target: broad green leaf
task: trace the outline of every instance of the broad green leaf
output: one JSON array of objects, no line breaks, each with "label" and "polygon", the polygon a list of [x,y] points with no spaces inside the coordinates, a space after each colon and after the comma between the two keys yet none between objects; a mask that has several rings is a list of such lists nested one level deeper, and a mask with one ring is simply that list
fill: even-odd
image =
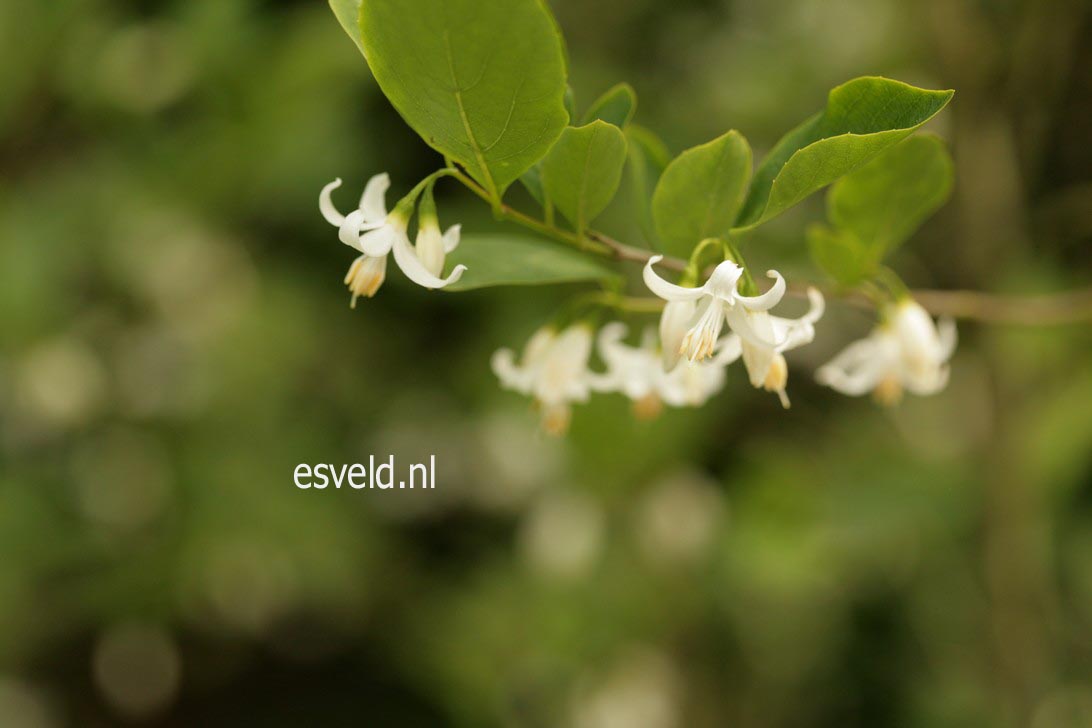
[{"label": "broad green leaf", "polygon": [[631,125],[624,130],[627,138],[628,156],[626,170],[629,191],[638,224],[646,240],[650,243],[655,243],[658,239],[656,235],[651,212],[651,202],[654,189],[671,158],[666,146],[654,133],[643,127]]},{"label": "broad green leaf", "polygon": [[361,0],[329,0],[329,5],[342,27],[363,54],[364,50],[359,29],[359,17]]},{"label": "broad green leaf", "polygon": [[832,229],[824,225],[811,225],[807,231],[807,242],[813,259],[818,267],[843,286],[853,286],[872,274],[879,262],[880,258],[874,249],[870,249],[858,239],[851,231]]},{"label": "broad green leaf", "polygon": [[953,163],[943,141],[930,133],[908,138],[834,184],[827,198],[829,222],[842,229],[853,232],[864,245],[887,252],[901,244],[933,213],[949,199],[953,182]]},{"label": "broad green leaf", "polygon": [[485,234],[464,236],[459,246],[449,257],[451,265],[464,264],[468,268],[459,281],[443,290],[462,291],[494,286],[513,285],[537,285],[606,279],[617,275],[615,271],[588,255],[546,239],[524,234]]},{"label": "broad green leaf", "polygon": [[736,219],[743,201],[752,166],[751,150],[746,140],[737,131],[730,131],[717,139],[685,151],[668,165],[657,185],[652,200],[652,215],[665,252],[687,258],[696,245],[706,238],[723,236],[728,233]]},{"label": "broad green leaf", "polygon": [[545,192],[561,214],[572,223],[577,231],[582,231],[606,208],[617,192],[626,157],[626,139],[621,130],[606,122],[598,120],[585,126],[566,128],[542,162],[542,179]]},{"label": "broad green leaf", "polygon": [[773,217],[811,194],[864,164],[904,139],[939,112],[950,100],[954,92],[926,90],[881,77],[862,77],[831,90],[825,111],[807,120],[781,140],[758,168],[739,222],[739,227],[753,227]]},{"label": "broad green leaf", "polygon": [[381,89],[410,126],[432,147],[460,164],[497,201],[510,184],[545,155],[567,124],[565,59],[557,26],[542,0],[368,0],[361,5],[360,26],[366,57]]},{"label": "broad green leaf", "polygon": [[636,94],[631,86],[625,83],[620,83],[610,89],[595,101],[584,116],[583,123],[588,124],[597,119],[605,121],[625,130],[636,112],[637,102]]}]

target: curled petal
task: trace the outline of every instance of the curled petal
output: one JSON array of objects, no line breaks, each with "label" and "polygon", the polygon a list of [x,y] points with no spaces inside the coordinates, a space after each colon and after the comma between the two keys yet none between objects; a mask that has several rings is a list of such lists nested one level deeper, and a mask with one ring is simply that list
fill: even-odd
[{"label": "curled petal", "polygon": [[526,370],[516,365],[514,351],[505,348],[495,351],[491,359],[491,367],[503,387],[525,394],[530,392],[530,382]]},{"label": "curled petal", "polygon": [[825,312],[825,300],[821,292],[812,286],[807,289],[807,295],[810,305],[809,310],[800,320],[805,323],[812,324],[818,322]]},{"label": "curled petal", "polygon": [[381,173],[370,178],[360,200],[359,209],[363,215],[364,223],[375,225],[383,222],[388,214],[385,202],[385,195],[390,186],[389,174]]},{"label": "curled petal", "polygon": [[[339,228],[339,240],[345,244],[358,250],[365,252],[361,247],[361,234],[364,224],[362,211],[355,210],[343,218],[342,222]],[[378,258],[379,253],[373,254]]]},{"label": "curled petal", "polygon": [[416,252],[405,235],[394,232],[392,248],[395,261],[406,277],[415,283],[427,289],[435,289],[442,288],[459,280],[466,269],[465,265],[457,265],[447,278],[442,279],[429,272],[418,257]]},{"label": "curled petal", "polygon": [[735,295],[735,300],[742,304],[747,308],[753,311],[766,311],[778,304],[785,294],[786,286],[784,278],[776,271],[767,271],[767,277],[776,279],[774,285],[766,292],[758,296],[750,297]]},{"label": "curled petal", "polygon": [[321,213],[328,223],[336,227],[341,227],[345,218],[336,208],[333,204],[331,195],[332,191],[341,186],[342,180],[339,178],[328,184],[321,190],[319,200],[319,208]]},{"label": "curled petal", "polygon": [[444,233],[442,239],[443,247],[445,254],[449,254],[457,248],[460,242],[461,236],[461,225],[457,224],[448,228]]},{"label": "curled petal", "polygon": [[653,266],[664,258],[661,254],[649,258],[643,272],[643,278],[646,285],[654,294],[663,299],[670,301],[694,301],[706,294],[703,288],[689,288],[672,284],[661,277],[654,271]]}]

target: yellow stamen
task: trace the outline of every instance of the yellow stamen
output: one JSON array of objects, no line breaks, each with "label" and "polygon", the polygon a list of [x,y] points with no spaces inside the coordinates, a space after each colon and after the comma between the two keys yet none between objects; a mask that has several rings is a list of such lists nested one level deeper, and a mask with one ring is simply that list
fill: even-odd
[{"label": "yellow stamen", "polygon": [[571,410],[569,406],[565,404],[555,404],[551,405],[543,405],[541,424],[543,430],[546,434],[557,437],[565,435],[568,431],[571,420]]},{"label": "yellow stamen", "polygon": [[881,380],[873,391],[873,399],[879,404],[886,407],[892,407],[897,405],[901,402],[903,395],[903,388],[897,377],[893,376],[889,376]]},{"label": "yellow stamen", "polygon": [[654,393],[650,393],[634,401],[632,407],[633,416],[638,420],[643,421],[651,421],[657,419],[663,411],[663,403],[660,397]]}]

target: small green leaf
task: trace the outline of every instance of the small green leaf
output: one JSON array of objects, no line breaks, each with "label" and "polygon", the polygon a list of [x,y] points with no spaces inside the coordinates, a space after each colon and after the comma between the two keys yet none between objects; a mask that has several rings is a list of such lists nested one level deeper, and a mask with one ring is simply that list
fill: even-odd
[{"label": "small green leaf", "polygon": [[544,188],[550,200],[580,233],[604,210],[616,194],[626,158],[626,139],[621,130],[611,124],[598,120],[585,126],[566,128],[557,142],[542,162],[542,179]]},{"label": "small green leaf", "polygon": [[468,267],[461,279],[443,290],[450,291],[462,291],[504,285],[539,285],[581,281],[600,280],[616,276],[616,272],[588,255],[546,239],[523,234],[483,234],[464,236],[460,245],[449,257],[452,265],[463,264]]},{"label": "small green leaf", "polygon": [[359,17],[361,0],[329,0],[330,7],[344,30],[358,47],[363,55],[364,47],[361,38],[358,21]]},{"label": "small green leaf", "polygon": [[595,101],[584,116],[583,123],[588,124],[597,119],[605,121],[625,130],[636,112],[637,102],[636,93],[631,86],[625,83],[620,83],[610,89]]},{"label": "small green leaf", "polygon": [[953,164],[943,140],[931,134],[920,134],[907,139],[840,180],[832,187],[828,196],[828,217],[835,226],[854,233],[865,246],[879,248],[882,254],[892,250],[906,240],[931,215],[949,199],[953,183]]},{"label": "small green leaf", "polygon": [[906,138],[945,107],[955,92],[926,90],[881,77],[862,77],[831,90],[825,111],[807,120],[781,140],[758,168],[739,223],[739,227],[753,227],[773,217],[823,187],[868,162],[882,152]]},{"label": "small green leaf", "polygon": [[569,124],[571,125],[575,119],[576,111],[575,112],[576,105],[575,92],[571,85],[567,85],[564,97],[564,105],[569,118]]},{"label": "small green leaf", "polygon": [[743,203],[752,163],[751,149],[742,135],[735,131],[731,131],[716,139],[686,151],[668,165],[659,181],[652,199],[652,215],[665,252],[685,258],[702,239],[724,236],[731,228]]},{"label": "small green leaf", "polygon": [[832,229],[824,225],[809,226],[807,233],[807,239],[810,252],[816,265],[841,285],[848,287],[856,285],[873,273],[880,259],[850,231]]},{"label": "small green leaf", "polygon": [[566,76],[564,52],[556,23],[542,0],[367,0],[360,7],[360,28],[366,57],[381,89],[410,126],[433,148],[462,165],[496,202],[510,185],[545,154],[566,126],[568,115],[565,108]]}]

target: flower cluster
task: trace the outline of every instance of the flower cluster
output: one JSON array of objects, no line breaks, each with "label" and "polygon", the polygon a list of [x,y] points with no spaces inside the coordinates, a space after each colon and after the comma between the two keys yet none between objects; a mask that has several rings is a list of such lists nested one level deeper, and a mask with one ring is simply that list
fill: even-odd
[{"label": "flower cluster", "polygon": [[[344,281],[352,295],[351,304],[354,308],[359,296],[373,297],[385,280],[388,254],[393,253],[396,264],[411,281],[427,289],[442,288],[459,280],[466,268],[458,264],[446,278],[441,278],[445,257],[459,245],[461,228],[457,225],[442,233],[432,205],[427,211],[424,204],[419,215],[416,245],[411,244],[408,235],[409,222],[415,207],[417,195],[412,193],[397,204],[392,212],[388,212],[385,197],[390,185],[390,177],[385,173],[371,177],[366,185],[357,209],[343,216],[332,203],[331,193],[343,184],[339,178],[322,188],[319,200],[320,211],[327,222],[339,229],[339,240],[362,254],[352,263]],[[426,191],[426,200],[430,198],[430,192]]]},{"label": "flower cluster", "polygon": [[[809,289],[810,310],[798,320],[769,315],[785,294],[785,280],[775,271],[768,274],[776,281],[768,292],[751,298],[737,292],[744,270],[730,260],[719,264],[703,287],[688,288],[667,282],[654,271],[658,256],[648,262],[643,275],[650,290],[667,301],[660,319],[659,340],[651,329],[646,331],[639,346],[626,345],[627,326],[620,322],[609,323],[598,332],[598,351],[606,370],[598,373],[590,368],[593,334],[589,324],[576,324],[559,333],[548,327],[540,330],[528,342],[519,366],[511,350],[503,349],[494,354],[493,369],[505,387],[534,397],[542,408],[544,429],[551,432],[562,431],[569,421],[571,403],[587,401],[590,392],[618,392],[632,400],[637,417],[653,417],[666,405],[676,407],[699,407],[724,387],[726,367],[742,357],[753,386],[777,393],[784,407],[790,406],[786,392],[788,369],[782,352],[809,343],[814,337],[814,324],[823,314],[824,300],[817,290]],[[731,333],[722,336],[726,324]]]},{"label": "flower cluster", "polygon": [[[665,407],[698,407],[725,387],[727,367],[741,358],[752,387],[775,393],[786,410],[791,405],[787,392],[789,368],[784,353],[812,342],[826,303],[817,289],[807,289],[808,310],[797,319],[770,314],[787,293],[786,281],[776,270],[766,272],[773,283],[763,294],[747,295],[740,291],[756,292],[747,270],[732,258],[718,263],[702,286],[685,286],[665,280],[655,269],[663,256],[651,256],[644,267],[643,279],[648,289],[664,302],[658,329],[646,328],[638,345],[626,343],[629,328],[616,320],[598,331],[585,319],[564,327],[544,326],[531,337],[519,358],[510,349],[500,349],[492,357],[492,368],[504,388],[532,397],[541,410],[543,430],[559,435],[569,428],[572,404],[586,402],[592,393],[619,393],[631,400],[637,418],[655,418]],[[345,278],[354,306],[359,296],[373,297],[384,281],[389,253],[408,279],[427,289],[442,288],[460,279],[466,266],[456,265],[446,278],[442,277],[446,256],[460,243],[460,225],[440,232],[430,177],[388,211],[384,198],[391,182],[385,173],[369,179],[357,209],[344,216],[332,204],[331,193],[342,184],[339,178],[322,189],[318,205],[325,219],[337,228],[340,241],[360,252]],[[906,391],[921,395],[935,394],[947,385],[949,360],[957,344],[954,322],[943,319],[938,327],[920,305],[906,297],[881,307],[881,322],[867,338],[854,343],[817,371],[816,381],[853,397],[870,392],[881,404],[895,405]],[[417,213],[416,244],[409,242],[408,224]],[[596,348],[604,369],[592,369],[592,354]]]},{"label": "flower cluster", "polygon": [[907,298],[882,310],[882,321],[867,338],[854,342],[815,373],[819,382],[847,395],[858,396],[871,392],[879,403],[890,406],[898,403],[906,390],[918,395],[930,395],[941,391],[947,384],[949,373],[948,362],[954,352],[957,341],[956,327],[952,319],[941,319],[939,329],[924,309],[911,299]]}]

